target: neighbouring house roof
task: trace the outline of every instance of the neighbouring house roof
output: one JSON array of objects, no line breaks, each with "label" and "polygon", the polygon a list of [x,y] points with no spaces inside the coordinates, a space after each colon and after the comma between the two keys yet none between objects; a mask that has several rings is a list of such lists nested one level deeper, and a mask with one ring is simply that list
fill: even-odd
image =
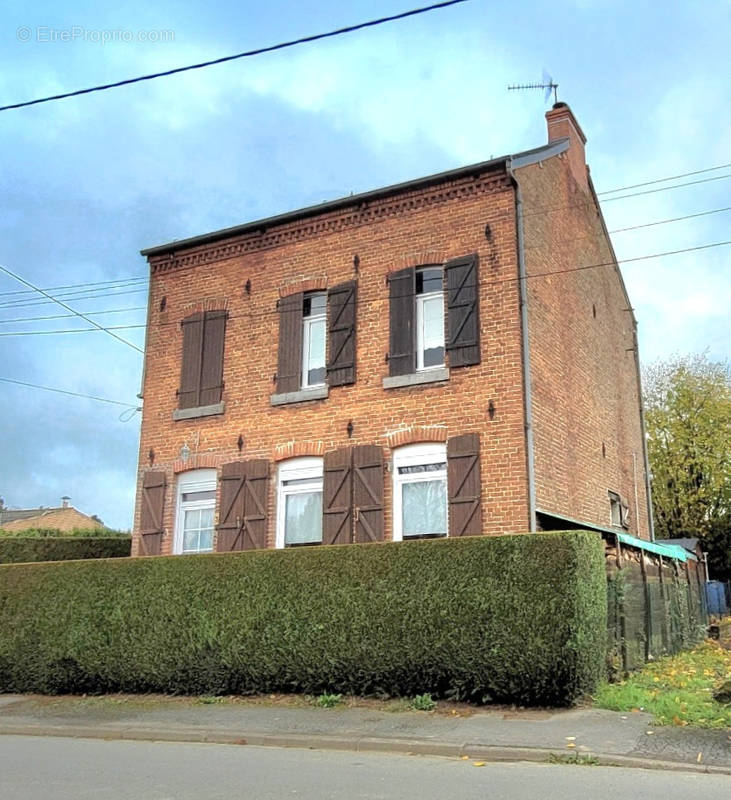
[{"label": "neighbouring house roof", "polygon": [[183,248],[205,245],[222,239],[321,214],[338,210],[403,192],[414,190],[499,168],[526,166],[554,156],[568,149],[568,139],[561,139],[536,148],[443,172],[361,193],[344,197],[296,210],[189,238],[179,240],[141,250],[142,256],[155,256]]},{"label": "neighbouring house roof", "polygon": [[[2,510],[0,520],[0,527],[5,530],[12,531],[20,531],[32,528],[51,528],[66,532],[71,531],[76,528],[87,529],[101,529],[105,526],[98,520],[79,511],[72,507],[60,508],[54,508],[13,511]],[[10,520],[8,516],[19,513],[24,515]]]},{"label": "neighbouring house roof", "polygon": [[37,515],[47,509],[16,509],[12,510],[0,508],[0,528],[7,522],[11,522],[17,520],[29,518]]},{"label": "neighbouring house roof", "polygon": [[670,539],[658,539],[657,542],[666,545],[676,545],[682,547],[692,553],[697,553],[699,545],[699,542],[698,538],[672,538]]}]

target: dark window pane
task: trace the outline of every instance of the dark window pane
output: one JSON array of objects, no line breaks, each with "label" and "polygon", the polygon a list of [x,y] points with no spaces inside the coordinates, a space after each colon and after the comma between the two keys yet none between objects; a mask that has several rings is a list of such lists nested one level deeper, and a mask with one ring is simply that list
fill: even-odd
[{"label": "dark window pane", "polygon": [[418,465],[404,466],[398,468],[399,474],[413,474],[442,471],[446,470],[446,462],[439,463],[435,463]]},{"label": "dark window pane", "polygon": [[312,294],[305,295],[303,302],[303,316],[307,317],[325,314],[326,310],[326,293],[314,293]]},{"label": "dark window pane", "polygon": [[441,267],[428,267],[417,270],[416,275],[416,294],[424,294],[443,290],[443,271]]},{"label": "dark window pane", "polygon": [[308,386],[312,386],[320,384],[324,384],[326,379],[326,367],[321,367],[317,368],[308,370]]},{"label": "dark window pane", "polygon": [[444,347],[436,347],[424,351],[424,367],[440,366],[444,364]]}]

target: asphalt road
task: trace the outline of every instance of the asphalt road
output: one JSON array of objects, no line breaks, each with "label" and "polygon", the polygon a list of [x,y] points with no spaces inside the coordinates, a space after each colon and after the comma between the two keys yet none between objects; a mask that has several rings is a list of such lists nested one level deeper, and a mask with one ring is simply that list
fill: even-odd
[{"label": "asphalt road", "polygon": [[526,764],[489,764],[476,768],[471,761],[433,757],[198,744],[0,736],[0,799],[5,800],[117,800],[239,800],[279,800],[290,797],[300,800],[325,800],[332,798],[351,800],[384,800],[400,798],[473,800],[555,800],[614,800],[618,797],[639,798],[727,800],[731,787],[731,777],[608,767]]}]

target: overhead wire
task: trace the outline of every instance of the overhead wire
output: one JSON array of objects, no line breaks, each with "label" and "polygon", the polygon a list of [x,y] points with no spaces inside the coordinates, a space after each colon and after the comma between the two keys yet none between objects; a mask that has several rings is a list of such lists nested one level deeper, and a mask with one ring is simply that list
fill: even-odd
[{"label": "overhead wire", "polygon": [[336,29],[323,33],[311,35],[219,58],[167,70],[109,83],[21,102],[0,106],[0,111],[6,111],[111,89],[173,75],[254,56],[345,34],[399,20],[462,3],[469,0],[447,0],[435,4]]},{"label": "overhead wire", "polygon": [[668,181],[696,175],[731,167],[731,163],[711,167],[692,171],[662,178],[655,179],[635,184],[623,186],[613,189],[597,192],[598,196],[641,187]]},{"label": "overhead wire", "polygon": [[0,270],[21,283],[38,292],[90,324],[94,327],[105,332],[110,336],[141,354],[144,354],[144,350],[113,332],[106,329],[97,323],[92,319],[77,311],[62,301],[57,299],[44,290],[41,289],[4,266],[0,265]]},{"label": "overhead wire", "polygon": [[138,409],[138,405],[87,394],[46,386],[4,377],[0,377],[0,381],[8,383],[71,396],[94,400],[100,402],[122,406],[132,409]]}]

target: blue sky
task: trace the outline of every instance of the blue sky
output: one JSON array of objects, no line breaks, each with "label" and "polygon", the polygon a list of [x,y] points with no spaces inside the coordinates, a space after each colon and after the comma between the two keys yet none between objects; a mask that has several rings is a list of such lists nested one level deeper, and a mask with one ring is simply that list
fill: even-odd
[{"label": "blue sky", "polygon": [[[593,1],[498,4],[473,0],[458,6],[338,38],[129,87],[0,114],[0,263],[43,288],[146,277],[146,264],[138,249],[539,145],[546,140],[543,94],[506,92],[509,83],[538,81],[545,67],[560,84],[558,97],[571,105],[587,137],[587,157],[598,192],[731,162],[731,110],[728,62],[731,3],[671,4]],[[0,26],[0,105],[179,66],[407,10],[419,4],[396,0],[292,3],[131,1],[102,8],[98,2],[6,2]],[[0,494],[11,507],[54,505],[67,493],[75,506],[117,527],[131,527],[140,414],[122,422],[123,408],[0,383],[2,431]],[[730,347],[731,247],[625,264],[623,272],[638,320],[642,360],[707,349],[713,358],[728,358]],[[90,333],[0,337],[0,376],[135,403],[141,374],[141,355],[104,334]],[[609,230],[731,206],[731,179],[720,180],[603,204]],[[729,240],[729,211],[612,236],[619,259]],[[115,311],[93,317],[102,325],[142,325],[146,298],[143,282],[79,295],[74,289],[65,301],[81,312]],[[0,295],[0,334],[85,328],[79,319],[28,320],[66,312],[32,294]],[[117,332],[142,347],[144,330],[131,327]],[[23,290],[14,280],[0,275],[0,294]],[[123,31],[122,41],[101,42],[107,31]],[[731,174],[727,169],[700,175],[696,179]]]}]

